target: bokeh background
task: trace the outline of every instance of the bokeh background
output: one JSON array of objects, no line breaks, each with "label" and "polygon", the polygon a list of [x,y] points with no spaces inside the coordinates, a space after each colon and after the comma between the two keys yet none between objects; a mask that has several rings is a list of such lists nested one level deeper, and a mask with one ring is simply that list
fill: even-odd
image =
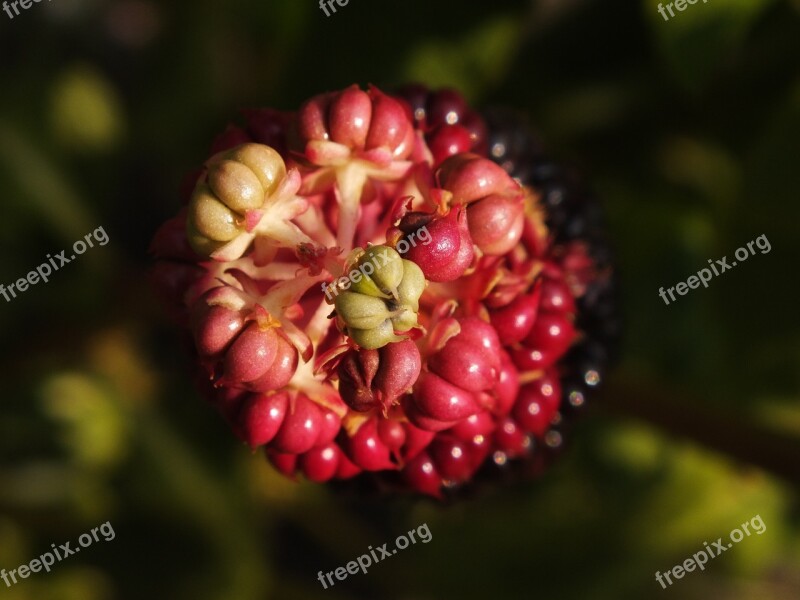
[{"label": "bokeh background", "polygon": [[[693,5],[665,22],[650,0],[447,1],[441,0],[354,0],[327,19],[312,0],[55,0],[36,4],[12,20],[0,12],[0,280],[8,284],[101,225],[111,243],[97,247],[9,303],[0,298],[0,567],[11,569],[109,520],[117,535],[9,588],[0,583],[0,598],[31,600],[342,598],[446,599],[451,598],[724,599],[790,599],[800,597],[800,404],[800,331],[797,308],[800,205],[800,3],[796,0],[714,0]],[[413,498],[359,498],[315,485],[285,481],[232,437],[192,388],[177,332],[164,317],[147,284],[147,244],[158,224],[176,211],[182,175],[204,160],[211,140],[245,107],[293,108],[311,94],[356,82],[387,87],[409,80],[458,87],[478,106],[504,104],[526,111],[553,156],[582,168],[604,203],[619,265],[627,326],[621,362],[579,424],[562,459],[538,481],[488,488],[451,507]],[[764,233],[773,247],[667,307],[656,293]],[[425,522],[434,537],[324,591],[316,577]],[[758,514],[767,528],[663,591],[653,578]]]}]

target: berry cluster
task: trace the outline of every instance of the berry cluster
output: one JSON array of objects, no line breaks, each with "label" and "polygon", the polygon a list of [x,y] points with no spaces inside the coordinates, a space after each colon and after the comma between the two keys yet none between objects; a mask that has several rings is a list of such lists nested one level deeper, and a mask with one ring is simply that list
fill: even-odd
[{"label": "berry cluster", "polygon": [[264,109],[245,112],[245,126],[230,126],[215,142],[211,157],[186,185],[183,210],[159,229],[153,242],[155,285],[174,318],[191,333],[201,389],[243,442],[264,449],[268,460],[286,476],[301,474],[313,481],[364,479],[385,489],[409,489],[434,496],[512,464],[532,464],[561,443],[559,430],[567,413],[583,404],[588,388],[598,385],[618,330],[612,272],[597,205],[566,172],[544,159],[524,124],[512,113],[492,112],[484,117],[469,108],[458,93],[410,86],[393,95],[356,86],[311,98],[294,114]]}]

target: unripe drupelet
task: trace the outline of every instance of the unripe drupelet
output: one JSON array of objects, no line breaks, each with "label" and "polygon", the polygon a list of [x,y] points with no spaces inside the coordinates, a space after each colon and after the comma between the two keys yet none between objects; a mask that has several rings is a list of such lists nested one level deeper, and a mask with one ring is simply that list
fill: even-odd
[{"label": "unripe drupelet", "polygon": [[259,209],[287,175],[283,158],[272,148],[259,144],[245,144],[215,155],[208,161],[206,177],[197,184],[190,201],[187,228],[187,238],[196,252],[208,256],[246,231],[246,219],[248,211]]}]

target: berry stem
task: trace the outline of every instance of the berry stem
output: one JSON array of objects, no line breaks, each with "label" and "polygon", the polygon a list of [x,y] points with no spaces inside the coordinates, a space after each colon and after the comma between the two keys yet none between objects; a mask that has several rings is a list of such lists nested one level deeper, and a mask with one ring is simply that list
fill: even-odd
[{"label": "berry stem", "polygon": [[350,163],[337,171],[337,200],[339,204],[339,221],[337,245],[342,248],[345,255],[352,250],[358,218],[358,210],[363,189],[367,179],[367,173],[363,166],[356,163]]}]

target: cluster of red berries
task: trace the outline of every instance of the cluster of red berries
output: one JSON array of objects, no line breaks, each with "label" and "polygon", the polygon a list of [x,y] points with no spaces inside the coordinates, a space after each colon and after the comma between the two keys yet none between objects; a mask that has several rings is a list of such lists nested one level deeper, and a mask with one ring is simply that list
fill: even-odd
[{"label": "cluster of red berries", "polygon": [[583,405],[587,390],[601,381],[618,328],[613,277],[597,205],[568,174],[544,159],[527,128],[513,113],[493,112],[483,116],[469,108],[458,93],[410,86],[393,94],[353,87],[311,98],[294,114],[265,109],[245,112],[245,126],[230,126],[215,142],[211,156],[186,186],[183,209],[158,230],[151,248],[158,260],[153,272],[156,287],[175,319],[191,333],[201,389],[244,443],[265,449],[266,457],[282,473],[319,482],[356,479],[387,489],[409,489],[435,496],[513,464],[536,464],[562,441],[559,430],[568,412]]}]

